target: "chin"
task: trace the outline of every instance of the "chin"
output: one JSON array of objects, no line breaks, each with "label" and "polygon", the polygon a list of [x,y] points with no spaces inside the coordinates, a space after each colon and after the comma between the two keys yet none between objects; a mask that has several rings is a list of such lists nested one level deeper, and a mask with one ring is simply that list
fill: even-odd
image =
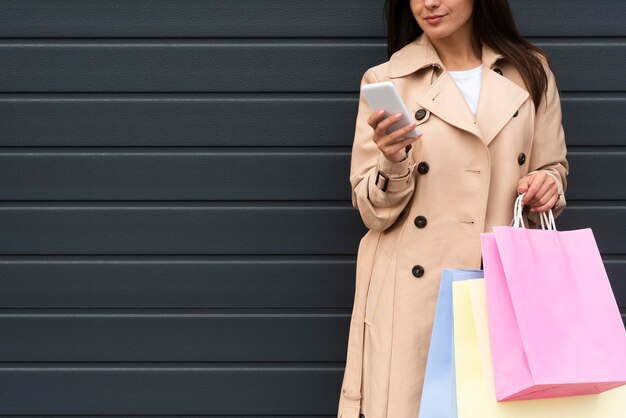
[{"label": "chin", "polygon": [[438,28],[435,30],[426,30],[424,31],[428,37],[432,40],[433,39],[442,39],[447,37],[450,36],[453,31],[448,30],[444,28]]}]

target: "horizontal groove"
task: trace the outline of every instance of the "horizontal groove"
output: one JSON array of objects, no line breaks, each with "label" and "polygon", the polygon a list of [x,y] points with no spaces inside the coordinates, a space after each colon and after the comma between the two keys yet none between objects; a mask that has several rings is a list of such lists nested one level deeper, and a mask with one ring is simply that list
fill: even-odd
[{"label": "horizontal groove", "polygon": [[[134,371],[190,371],[253,372],[276,371],[294,372],[299,371],[332,371],[343,370],[345,362],[305,362],[299,361],[289,362],[283,361],[229,362],[218,362],[214,361],[204,362],[147,362],[64,362],[0,362],[0,373],[11,371],[29,371],[33,372],[46,371],[80,372],[89,371],[123,372]],[[72,366],[64,367],[59,367],[60,364],[67,364]]]},{"label": "horizontal groove", "polygon": [[[265,42],[288,41],[301,41],[305,42],[334,40],[341,41],[357,42],[361,41],[370,42],[379,42],[383,43],[387,42],[387,37],[383,35],[379,36],[307,36],[262,36],[251,35],[247,36],[134,36],[130,37],[126,36],[79,36],[68,37],[50,36],[33,36],[29,37],[25,36],[15,37],[10,36],[0,37],[0,42],[5,41],[30,40],[35,41],[44,41],[55,40],[62,41],[85,40],[103,41],[110,40],[167,41],[192,41],[196,40],[211,41],[221,41],[230,42],[234,41],[247,42],[254,40],[260,40]],[[626,35],[595,35],[591,34],[586,36],[572,35],[547,35],[524,37],[531,42],[547,40],[603,40],[622,40],[626,38]]]},{"label": "horizontal groove", "polygon": [[103,149],[108,152],[125,153],[139,155],[185,154],[196,155],[202,154],[213,155],[243,154],[258,155],[275,155],[288,153],[296,155],[335,154],[351,153],[351,145],[301,145],[297,146],[287,145],[273,145],[253,146],[209,145],[205,146],[187,145],[138,146],[100,145],[87,147],[70,145],[50,146],[0,146],[0,155],[10,155],[14,153],[18,155],[26,153],[28,154],[41,153],[45,155],[70,155],[74,153],[87,154],[103,154],[97,150]]},{"label": "horizontal groove", "polygon": [[275,414],[270,415],[264,414],[203,414],[194,414],[192,413],[183,415],[173,414],[100,414],[96,413],[87,415],[79,414],[68,414],[59,415],[57,414],[35,415],[30,414],[10,415],[0,415],[0,417],[15,418],[65,418],[69,417],[74,418],[135,418],[186,418],[190,417],[197,418],[281,418],[335,418],[336,414]]},{"label": "horizontal groove", "polygon": [[60,256],[40,255],[0,255],[0,264],[26,264],[30,265],[39,264],[96,264],[100,265],[109,263],[117,265],[124,264],[170,264],[223,264],[234,263],[238,265],[251,264],[257,265],[264,264],[304,264],[308,265],[317,264],[339,264],[354,263],[354,256],[342,254],[334,254],[322,255],[314,254],[296,255],[288,254],[284,255],[268,254],[251,255],[247,254],[221,255],[118,255],[102,255],[84,254],[70,255],[65,254]]},{"label": "horizontal groove", "polygon": [[[354,210],[349,199],[344,200],[314,201],[264,200],[237,200],[220,201],[196,200],[192,201],[174,200],[170,201],[156,200],[147,201],[135,200],[109,200],[105,201],[99,200],[80,201],[76,200],[66,201],[43,201],[39,200],[17,201],[0,201],[0,210],[31,209],[130,209],[152,210],[175,209],[187,210],[200,209],[267,209],[267,208],[284,210],[311,209],[342,209]],[[603,208],[615,208],[626,209],[626,200],[573,200],[568,200],[568,207]]]},{"label": "horizontal groove", "polygon": [[[292,265],[297,263],[309,265],[316,264],[354,264],[356,260],[356,252],[352,254],[308,254],[304,253],[298,254],[244,254],[210,255],[150,254],[64,254],[57,255],[53,254],[22,254],[0,255],[0,265],[5,264],[13,265],[18,264],[32,265],[43,264],[96,264],[100,265],[107,264],[119,265],[124,264],[181,264],[185,265],[192,264],[252,264],[256,265],[265,264],[287,264]],[[603,260],[608,263],[626,263],[626,253],[622,254],[618,253],[606,254],[601,253]]]},{"label": "horizontal groove", "polygon": [[360,37],[344,38],[269,38],[262,37],[244,38],[203,38],[199,37],[179,38],[126,38],[5,38],[0,41],[0,48],[7,47],[84,47],[88,46],[107,47],[266,47],[291,47],[295,46],[318,47],[354,46],[361,47],[377,47],[386,46],[385,38],[364,38]]},{"label": "horizontal groove", "polygon": [[111,263],[120,264],[216,264],[226,263],[249,264],[319,264],[352,262],[353,258],[344,254],[333,254],[323,255],[313,254],[297,255],[287,254],[283,255],[269,254],[196,255],[112,255],[108,254],[96,255],[91,254],[87,255],[81,254],[71,255],[66,254],[57,256],[35,255],[12,255],[8,256],[0,255],[0,264],[9,263],[47,264],[76,262],[82,264],[88,263],[101,264]]},{"label": "horizontal groove", "polygon": [[[126,318],[201,318],[205,317],[224,318],[298,318],[327,317],[345,318],[351,315],[352,307],[348,308],[5,308],[0,308],[0,319],[19,318],[111,318],[119,317]],[[626,317],[626,307],[620,307],[621,315]]]},{"label": "horizontal groove", "polygon": [[[152,254],[147,255],[143,254],[114,254],[116,253],[108,254],[91,254],[91,253],[87,256],[103,257],[107,256],[114,257],[126,257],[124,256],[132,257],[151,256],[164,258],[171,257],[180,256],[180,254],[160,254],[156,255]],[[39,255],[46,257],[63,257],[68,256],[67,252],[59,255],[53,254],[47,254],[43,255],[39,254],[1,255],[0,257],[15,257],[19,256],[30,257],[35,257]],[[314,256],[325,257],[332,257],[334,254],[327,253],[323,254],[318,253]],[[297,254],[289,254],[298,257],[304,257],[309,254],[303,253],[299,253]],[[343,254],[343,256],[352,257],[356,257],[356,251],[354,254],[350,255]],[[76,254],[68,254],[71,256],[81,256]],[[253,256],[257,256],[256,254]]]},{"label": "horizontal groove", "polygon": [[[320,255],[316,254],[305,254],[299,255],[287,254],[283,255],[269,254],[260,254],[256,255],[244,254],[222,255],[161,255],[120,255],[102,254],[98,255],[90,254],[76,254],[72,255],[64,254],[62,255],[0,255],[0,264],[25,264],[29,265],[46,264],[95,264],[99,265],[108,264],[120,265],[125,264],[165,264],[169,265],[174,264],[226,264],[231,263],[239,265],[246,264],[252,264],[256,265],[263,264],[303,264],[307,265],[320,264],[355,264],[355,255],[335,254]],[[603,255],[604,261],[608,263],[626,263],[626,253],[624,254]]]},{"label": "horizontal groove", "polygon": [[[116,156],[125,155],[157,156],[162,155],[187,155],[191,156],[208,155],[214,156],[223,155],[246,155],[255,156],[278,155],[303,155],[307,156],[320,155],[350,155],[352,151],[352,145],[305,145],[301,146],[285,145],[250,146],[232,146],[228,145],[218,146],[209,145],[205,146],[183,146],[175,145],[153,146],[138,146],[133,146],[8,146],[0,147],[0,156],[17,156],[30,155],[37,156],[70,155],[77,154],[83,156],[96,155],[100,156],[106,152]],[[592,145],[567,145],[568,154],[606,153],[612,155],[626,152],[626,145],[608,145],[604,146]]]},{"label": "horizontal groove", "polygon": [[[49,254],[42,255],[40,254],[0,255],[0,265],[5,264],[11,265],[24,264],[29,266],[41,264],[48,265],[59,264],[63,265],[70,264],[96,264],[100,265],[111,264],[118,266],[124,264],[162,264],[166,265],[177,264],[187,265],[192,264],[252,264],[256,265],[267,264],[303,264],[307,265],[320,264],[356,264],[356,252],[352,254],[291,254],[279,255],[273,254],[267,255],[263,254],[207,255],[153,254],[63,254],[59,255]],[[626,254],[606,254],[600,253],[605,263],[626,263]],[[215,260],[202,260],[206,258],[215,258]]]},{"label": "horizontal groove", "polygon": [[113,318],[117,317],[128,318],[200,318],[204,317],[227,318],[286,318],[335,317],[344,317],[350,314],[351,308],[248,308],[231,307],[209,308],[99,308],[84,308],[77,307],[73,308],[0,308],[0,319],[13,318],[61,318],[92,317]]},{"label": "horizontal groove", "polygon": [[614,155],[619,154],[626,153],[626,145],[605,145],[601,146],[595,145],[591,145],[587,146],[583,145],[567,145],[567,151],[569,156],[573,154],[592,154],[596,155],[601,154]]},{"label": "horizontal groove", "polygon": [[[40,37],[0,38],[0,48],[4,45],[19,46],[57,46],[61,45],[80,46],[98,45],[103,46],[135,46],[139,45],[154,46],[196,46],[201,45],[224,46],[278,46],[295,45],[318,46],[353,45],[362,46],[378,46],[387,44],[386,37],[295,37],[261,37],[256,36],[252,37],[82,37],[78,38],[60,37]],[[626,36],[603,36],[597,37],[583,36],[533,36],[524,38],[532,43],[548,43],[552,45],[562,44],[566,45],[589,44],[600,45],[604,44],[611,45],[626,43]]]},{"label": "horizontal groove", "polygon": [[193,201],[164,201],[160,200],[150,201],[127,201],[103,201],[99,200],[83,201],[0,201],[0,210],[31,209],[118,209],[162,210],[167,209],[178,209],[187,210],[200,209],[261,209],[299,210],[304,209],[354,209],[351,205],[350,200],[308,201],[268,200],[214,201],[201,200]]},{"label": "horizontal groove", "polygon": [[581,208],[589,209],[594,208],[600,209],[607,208],[611,208],[626,209],[626,200],[595,200],[591,201],[587,200],[580,200],[570,199],[566,202],[568,207]]},{"label": "horizontal groove", "polygon": [[565,92],[561,91],[560,96],[562,100],[572,101],[585,100],[608,100],[613,100],[617,101],[626,100],[626,92],[617,91],[605,92],[587,91]]},{"label": "horizontal groove", "polygon": [[[138,146],[126,147],[119,147],[115,146],[107,147],[21,147],[10,146],[12,147],[0,147],[0,156],[23,155],[30,155],[39,154],[47,156],[54,155],[68,155],[77,154],[81,156],[91,155],[103,155],[98,149],[103,148],[116,155],[140,155],[144,156],[163,155],[187,155],[191,156],[208,155],[249,155],[253,156],[264,155],[346,155],[350,152],[351,146],[308,146],[304,147],[286,146],[220,146],[216,147],[210,146],[192,146],[188,147],[168,146],[162,146],[156,147],[152,146],[142,147]],[[622,148],[626,151],[626,147]]]},{"label": "horizontal groove", "polygon": [[[18,36],[13,37],[9,36],[0,37],[0,42],[9,41],[29,40],[45,42],[50,40],[61,41],[90,40],[96,41],[119,40],[156,41],[212,41],[221,41],[230,42],[235,41],[244,42],[248,42],[256,40],[261,40],[265,42],[290,41],[296,41],[309,42],[318,40],[325,41],[331,40],[355,42],[365,41],[366,42],[378,41],[383,43],[387,41],[386,36],[296,36],[272,36],[274,37],[250,35],[251,36],[134,36],[130,37],[126,36],[75,36],[71,37],[45,36]],[[619,36],[573,36],[574,38],[587,39],[585,38],[598,39],[624,38]],[[533,39],[548,39],[553,38],[552,36],[540,36]],[[571,38],[568,36],[560,36],[559,39],[564,38]]]},{"label": "horizontal groove", "polygon": [[159,101],[204,101],[208,100],[225,101],[263,101],[292,101],[296,100],[319,101],[336,100],[356,102],[358,98],[354,92],[317,92],[313,91],[307,92],[296,91],[288,92],[221,92],[120,92],[116,93],[106,92],[60,92],[56,93],[44,92],[34,92],[0,93],[0,102],[20,101],[18,102],[31,101],[104,101],[108,102],[115,101],[144,101],[148,102]]},{"label": "horizontal groove", "polygon": [[610,264],[613,263],[625,263],[626,261],[626,254],[613,254],[609,255],[603,255],[603,261]]},{"label": "horizontal groove", "polygon": [[[349,92],[300,91],[284,92],[221,92],[71,92],[32,92],[0,93],[0,102],[53,101],[136,101],[141,102],[166,101],[206,101],[210,100],[221,101],[285,101],[329,101],[327,100],[357,102],[357,91]],[[561,99],[570,100],[626,100],[626,92],[614,91],[609,92],[591,91],[560,91]]]},{"label": "horizontal groove", "polygon": [[[100,94],[123,95],[160,94],[172,94],[176,95],[191,94],[199,94],[203,95],[216,94],[240,94],[271,95],[275,94],[288,95],[293,91],[285,90],[276,90],[272,91],[260,90],[249,90],[244,93],[233,91],[218,91],[220,92],[204,91],[187,92],[183,91],[152,91],[148,92],[142,91],[137,91],[125,90],[123,91],[91,92],[69,91],[26,92],[16,91],[3,91],[2,94],[11,95],[31,94],[60,95],[81,95]],[[610,93],[625,94],[626,91],[616,90],[614,89],[609,92],[591,90],[587,91],[575,90],[559,90],[559,94],[575,94],[579,93],[588,94],[599,94]],[[352,95],[357,93],[359,89],[339,90],[331,92],[317,92],[306,90],[296,92],[296,94],[333,94]]]},{"label": "horizontal groove", "polygon": [[[204,95],[215,94],[251,94],[255,95],[274,94],[288,95],[292,93],[305,95],[322,94],[330,94],[355,95],[358,91],[358,83],[356,83],[354,89],[344,91],[342,90],[335,90],[331,92],[318,92],[310,90],[302,90],[295,92],[288,90],[281,91],[279,90],[272,91],[258,90],[260,91],[249,90],[245,92],[227,91],[222,90],[218,92],[208,91],[195,91],[191,92],[179,91],[149,91],[151,92],[126,90],[122,91],[109,91],[103,92],[99,91],[91,92],[69,91],[24,92],[20,91],[3,91],[2,94],[9,95],[33,94],[42,95],[76,95],[99,94],[124,95],[128,94],[132,95],[151,94],[173,94],[177,95],[190,94],[200,94]],[[613,93],[624,94],[626,91],[623,91],[614,89],[609,92],[599,91],[595,91],[567,90],[559,89],[559,94],[566,94],[570,93],[575,94],[579,93],[588,94],[596,94]]]},{"label": "horizontal groove", "polygon": [[31,414],[9,415],[0,415],[0,417],[15,418],[64,418],[68,417],[73,418],[158,418],[186,418],[190,417],[195,418],[335,418],[337,414],[270,414],[272,415],[264,414],[197,414],[191,413],[180,415],[175,413],[169,414],[101,414],[95,413],[87,415],[79,414],[63,413],[62,415],[56,414],[35,415]]}]

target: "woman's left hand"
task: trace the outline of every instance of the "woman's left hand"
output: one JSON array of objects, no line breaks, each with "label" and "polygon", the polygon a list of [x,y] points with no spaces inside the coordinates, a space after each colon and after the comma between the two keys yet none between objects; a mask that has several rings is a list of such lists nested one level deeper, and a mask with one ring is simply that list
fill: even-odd
[{"label": "woman's left hand", "polygon": [[548,174],[544,171],[538,171],[520,179],[518,183],[518,194],[526,193],[521,201],[523,206],[530,205],[530,212],[545,212],[554,207],[559,198],[557,185],[553,177]]}]

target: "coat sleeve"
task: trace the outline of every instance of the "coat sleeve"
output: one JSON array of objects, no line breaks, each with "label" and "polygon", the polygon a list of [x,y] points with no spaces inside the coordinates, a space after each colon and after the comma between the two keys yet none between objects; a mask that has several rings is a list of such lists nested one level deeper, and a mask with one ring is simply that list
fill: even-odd
[{"label": "coat sleeve", "polygon": [[[544,62],[548,80],[546,95],[542,99],[536,113],[529,167],[530,172],[523,177],[543,170],[555,180],[558,188],[559,198],[551,210],[556,219],[566,206],[565,192],[567,187],[567,176],[569,172],[569,164],[566,158],[567,151],[562,123],[562,118],[560,98],[556,83],[555,76],[546,63]],[[529,222],[534,223],[536,229],[540,224],[540,213],[527,211]]]},{"label": "coat sleeve", "polygon": [[[407,156],[401,162],[392,162],[386,158],[372,139],[374,131],[367,121],[373,111],[369,106],[362,93],[360,93],[353,145],[351,155],[350,177],[352,206],[358,209],[363,222],[370,230],[383,231],[392,225],[406,206],[414,191],[415,187],[413,176],[415,165],[411,152],[412,144],[407,147]],[[361,82],[361,87],[366,84],[379,81],[375,77],[372,67],[364,73]]]}]

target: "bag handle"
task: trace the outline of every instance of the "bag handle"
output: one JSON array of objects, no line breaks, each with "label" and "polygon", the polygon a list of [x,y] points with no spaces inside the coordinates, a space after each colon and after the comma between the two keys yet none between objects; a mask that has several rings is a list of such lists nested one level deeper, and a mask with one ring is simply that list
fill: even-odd
[{"label": "bag handle", "polygon": [[[521,193],[517,198],[514,205],[514,212],[513,227],[519,227],[526,228],[523,221],[522,212],[523,212],[522,199],[525,193]],[[552,209],[549,209],[547,213],[545,212],[540,212],[540,221],[542,230],[556,230],[556,226],[555,221],[553,214]]]}]

